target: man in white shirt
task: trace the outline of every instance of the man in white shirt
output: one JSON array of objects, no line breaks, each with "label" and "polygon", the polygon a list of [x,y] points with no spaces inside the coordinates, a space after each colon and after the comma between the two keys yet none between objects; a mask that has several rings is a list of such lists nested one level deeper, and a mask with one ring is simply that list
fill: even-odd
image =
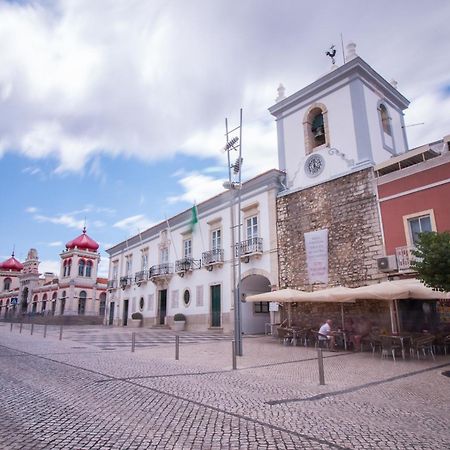
[{"label": "man in white shirt", "polygon": [[323,341],[327,339],[329,347],[332,351],[333,350],[335,346],[335,337],[331,333],[332,320],[329,319],[320,327],[319,332],[319,340]]}]

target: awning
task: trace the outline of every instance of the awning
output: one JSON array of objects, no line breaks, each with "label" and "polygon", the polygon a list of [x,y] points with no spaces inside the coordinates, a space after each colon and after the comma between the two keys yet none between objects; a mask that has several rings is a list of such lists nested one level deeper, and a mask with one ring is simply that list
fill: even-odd
[{"label": "awning", "polygon": [[246,297],[246,302],[255,302],[268,301],[285,303],[308,302],[339,303],[354,303],[355,301],[352,297],[352,293],[353,289],[342,287],[334,287],[336,288],[331,288],[313,292],[307,292],[288,288],[260,294],[252,295]]}]

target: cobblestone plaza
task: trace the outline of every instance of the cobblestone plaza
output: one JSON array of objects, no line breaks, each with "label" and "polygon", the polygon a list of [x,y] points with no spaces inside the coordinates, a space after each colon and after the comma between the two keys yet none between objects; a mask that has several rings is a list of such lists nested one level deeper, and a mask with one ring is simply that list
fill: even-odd
[{"label": "cobblestone plaza", "polygon": [[0,323],[0,359],[1,397],[0,448],[5,449],[229,449],[450,449],[449,417],[450,379],[442,374],[450,369],[450,357],[439,356],[435,359],[382,360],[370,353],[324,353],[325,386],[319,386],[316,351],[311,348],[282,346],[270,335],[244,338],[244,356],[238,359],[238,370],[232,370],[230,336],[202,333],[180,333],[180,360],[175,360],[174,333],[167,330],[137,330],[136,335],[136,351],[131,353],[131,330],[99,327],[67,327],[59,341],[59,328],[48,328],[46,338],[42,326],[34,326],[33,335],[29,325],[24,325],[20,334],[18,324]]}]

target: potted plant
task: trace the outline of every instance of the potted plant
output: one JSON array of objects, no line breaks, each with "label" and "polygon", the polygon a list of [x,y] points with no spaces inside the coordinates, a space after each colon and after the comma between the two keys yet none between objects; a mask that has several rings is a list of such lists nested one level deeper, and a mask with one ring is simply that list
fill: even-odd
[{"label": "potted plant", "polygon": [[143,317],[142,313],[138,312],[134,312],[131,316],[130,326],[134,328],[137,328],[142,327],[143,321]]},{"label": "potted plant", "polygon": [[174,315],[173,322],[174,320],[173,326],[173,330],[176,331],[183,331],[185,327],[186,319],[186,318],[183,314],[179,313],[178,313]]}]

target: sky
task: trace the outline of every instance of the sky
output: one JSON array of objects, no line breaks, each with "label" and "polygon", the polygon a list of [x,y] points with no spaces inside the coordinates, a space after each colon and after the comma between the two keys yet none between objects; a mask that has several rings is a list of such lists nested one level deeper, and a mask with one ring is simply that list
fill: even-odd
[{"label": "sky", "polygon": [[[450,134],[450,2],[443,0],[430,2],[410,0],[365,2],[324,0],[318,4],[296,0],[148,0],[30,0],[12,1],[0,0],[0,175],[3,207],[0,217],[0,262],[8,258],[14,248],[16,257],[23,262],[30,247],[38,249],[41,271],[59,272],[59,255],[66,243],[80,234],[85,223],[89,235],[99,243],[102,259],[100,275],[107,276],[108,259],[105,249],[221,191],[228,173],[223,149],[226,117],[232,127],[238,125],[239,109],[243,107],[243,176],[244,180],[277,166],[276,127],[267,109],[274,104],[280,81],[289,96],[329,71],[330,62],[325,53],[332,43],[340,50],[341,32],[345,43],[356,42],[358,54],[387,80],[397,79],[399,91],[412,102],[405,115],[410,149]],[[342,64],[341,51],[337,54],[337,64]]]}]

